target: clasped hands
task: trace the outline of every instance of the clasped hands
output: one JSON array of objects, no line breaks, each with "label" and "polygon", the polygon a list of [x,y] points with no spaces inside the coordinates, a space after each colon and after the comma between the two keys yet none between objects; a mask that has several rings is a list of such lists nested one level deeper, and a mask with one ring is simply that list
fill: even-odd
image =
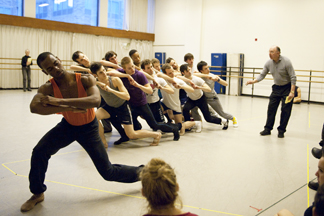
[{"label": "clasped hands", "polygon": [[68,110],[76,113],[84,113],[88,111],[85,109],[79,108],[72,106],[65,105],[61,105],[60,102],[61,99],[46,95],[47,96],[42,96],[40,99],[40,103],[45,107],[47,107],[49,105],[53,106],[66,108],[70,108],[72,110]]}]

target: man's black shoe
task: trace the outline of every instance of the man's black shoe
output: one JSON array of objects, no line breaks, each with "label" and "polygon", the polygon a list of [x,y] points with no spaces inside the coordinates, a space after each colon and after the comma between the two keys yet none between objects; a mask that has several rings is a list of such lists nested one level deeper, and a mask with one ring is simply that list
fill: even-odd
[{"label": "man's black shoe", "polygon": [[278,134],[278,138],[284,138],[284,133],[283,132],[279,132]]},{"label": "man's black shoe", "polygon": [[317,191],[319,187],[319,183],[318,182],[314,182],[310,181],[308,184],[308,187],[313,190]]},{"label": "man's black shoe", "polygon": [[180,135],[178,130],[174,130],[173,132],[174,136],[174,139],[172,140],[177,141],[180,139]]},{"label": "man's black shoe", "polygon": [[179,124],[175,124],[178,126],[178,130],[181,130],[182,128],[182,123],[177,123]]},{"label": "man's black shoe", "polygon": [[259,133],[261,134],[259,135],[265,136],[266,135],[270,135],[271,133],[271,131],[266,129],[265,129]]},{"label": "man's black shoe", "polygon": [[114,145],[118,145],[124,142],[130,141],[129,140],[129,138],[127,137],[121,137],[120,139],[114,142]]},{"label": "man's black shoe", "polygon": [[320,159],[322,156],[322,149],[321,149],[314,147],[313,147],[311,151],[312,154],[315,158]]}]

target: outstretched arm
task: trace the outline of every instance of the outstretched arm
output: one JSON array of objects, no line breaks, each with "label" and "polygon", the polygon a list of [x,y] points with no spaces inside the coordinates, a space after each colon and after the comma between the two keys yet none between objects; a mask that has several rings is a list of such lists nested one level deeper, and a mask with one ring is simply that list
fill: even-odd
[{"label": "outstretched arm", "polygon": [[142,68],[135,65],[134,64],[135,68],[136,69],[139,71],[142,71]]},{"label": "outstretched arm", "polygon": [[167,84],[165,86],[161,86],[161,84],[159,89],[163,90],[164,91],[169,94],[174,94],[174,90]]},{"label": "outstretched arm", "polygon": [[133,79],[129,74],[120,72],[114,69],[109,70],[107,71],[107,75],[116,77],[123,78]]},{"label": "outstretched arm", "polygon": [[210,79],[214,81],[219,83],[220,84],[224,86],[228,86],[228,84],[225,80],[221,79],[218,75],[213,75],[213,76],[208,79]]},{"label": "outstretched arm", "polygon": [[245,85],[254,84],[258,82],[257,79],[252,79],[254,80],[249,80],[245,83],[247,84]]},{"label": "outstretched arm", "polygon": [[194,89],[190,86],[186,84],[182,84],[184,85],[179,85],[179,87],[187,92],[191,93],[194,92]]},{"label": "outstretched arm", "polygon": [[121,68],[120,66],[111,62],[104,60],[100,60],[100,63],[104,66],[112,67],[116,69]]},{"label": "outstretched arm", "polygon": [[76,71],[83,71],[88,73],[91,74],[91,72],[89,68],[85,68],[77,65],[71,65],[70,68],[71,70]]},{"label": "outstretched arm", "polygon": [[147,94],[152,94],[153,92],[153,91],[149,83],[148,83],[144,85],[142,85],[138,83],[134,80],[129,80],[130,84],[140,89]]},{"label": "outstretched arm", "polygon": [[192,75],[202,78],[206,78],[214,81],[219,83],[220,84],[224,86],[226,86],[229,84],[224,80],[222,79],[217,75],[209,73],[210,74],[203,74],[199,72],[195,73]]},{"label": "outstretched arm", "polygon": [[154,76],[149,75],[149,74],[142,70],[138,71],[141,72],[145,75],[146,78],[150,80],[154,80],[155,81],[153,77]]},{"label": "outstretched arm", "polygon": [[113,80],[113,85],[117,87],[119,91],[117,91],[113,89],[104,83],[97,81],[97,85],[102,89],[108,92],[110,92],[114,94],[118,97],[125,100],[129,100],[130,98],[130,96],[127,90],[122,82],[119,77],[114,77]]},{"label": "outstretched arm", "polygon": [[209,86],[205,83],[201,86],[197,86],[197,84],[195,88],[194,86],[194,89],[200,89],[205,92],[211,92],[211,90]]},{"label": "outstretched arm", "polygon": [[162,78],[168,82],[172,84],[176,84],[176,83],[173,78],[172,78],[165,74],[160,72],[158,72],[157,75],[158,77]]}]

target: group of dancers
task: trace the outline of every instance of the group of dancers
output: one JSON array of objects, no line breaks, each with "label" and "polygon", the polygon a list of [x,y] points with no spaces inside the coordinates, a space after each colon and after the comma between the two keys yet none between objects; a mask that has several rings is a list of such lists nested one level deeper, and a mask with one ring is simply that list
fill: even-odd
[{"label": "group of dancers", "polygon": [[[31,160],[31,167],[29,175],[30,189],[33,195],[21,207],[22,212],[30,211],[38,203],[44,201],[44,193],[47,188],[44,183],[49,159],[61,149],[76,141],[82,146],[89,155],[100,175],[106,180],[127,183],[142,181],[142,193],[149,203],[148,213],[144,216],[155,215],[167,215],[198,216],[189,212],[184,212],[174,206],[178,195],[179,186],[173,168],[161,159],[154,158],[147,165],[131,166],[119,164],[111,164],[106,150],[107,144],[104,134],[104,128],[97,120],[104,122],[108,119],[122,136],[115,144],[122,143],[132,139],[153,137],[152,146],[158,145],[162,135],[161,132],[172,133],[176,141],[189,130],[195,127],[196,132],[201,132],[202,126],[201,118],[198,112],[198,107],[207,122],[222,125],[224,130],[228,129],[229,121],[233,122],[234,127],[238,126],[236,118],[231,114],[224,112],[218,97],[214,89],[215,82],[226,86],[227,82],[217,75],[211,74],[207,63],[201,60],[195,68],[193,55],[189,53],[184,56],[185,63],[180,66],[171,57],[160,68],[160,62],[156,59],[141,61],[139,53],[135,50],[130,50],[129,56],[122,58],[119,66],[116,52],[108,51],[102,60],[92,63],[85,54],[79,51],[75,52],[71,58],[79,64],[70,66],[75,73],[65,70],[59,58],[49,52],[41,53],[37,59],[37,64],[44,73],[52,77],[49,81],[40,87],[29,105],[32,113],[43,115],[62,113],[63,117],[59,123],[42,137],[33,150]],[[255,79],[247,81],[246,85],[260,82],[270,71],[274,79],[274,83],[269,101],[267,121],[264,130],[259,133],[263,136],[271,135],[278,106],[282,101],[281,118],[278,129],[278,138],[283,138],[290,115],[296,88],[296,76],[290,60],[280,54],[279,46],[272,46],[269,51],[270,60],[267,61],[261,74]],[[324,164],[323,149],[314,148],[312,152],[315,157],[319,159],[319,168],[316,174],[318,181],[313,184],[318,190],[313,205],[305,211],[305,215],[323,215],[324,176],[323,172]],[[141,123],[137,120],[140,115],[153,130],[143,130]],[[292,215],[288,210],[282,210],[276,215],[283,216]]]},{"label": "group of dancers", "polygon": [[[215,81],[226,86],[227,82],[218,76],[211,73],[207,63],[203,61],[199,62],[196,68],[193,63],[194,57],[189,53],[185,55],[184,59],[186,63],[179,67],[173,58],[168,58],[165,64],[161,66],[158,59],[146,59],[142,61],[139,54],[136,50],[130,50],[129,56],[122,58],[120,65],[117,59],[117,54],[113,51],[107,52],[102,60],[93,62],[81,51],[76,51],[71,58],[79,65],[71,65],[71,70],[83,73],[88,73],[94,76],[102,98],[102,103],[96,114],[97,119],[105,121],[107,118],[120,134],[121,138],[114,143],[117,145],[132,139],[150,137],[154,138],[151,145],[158,145],[161,138],[161,133],[173,133],[175,141],[179,140],[180,136],[185,134],[185,132],[194,128],[196,132],[201,132],[202,126],[201,118],[198,112],[199,107],[206,121],[210,123],[222,125],[224,130],[228,129],[229,120],[233,121],[234,128],[238,126],[236,118],[232,115],[224,111],[217,95],[214,89]],[[143,130],[141,125],[137,118],[141,116],[154,131]],[[105,146],[108,147],[104,134],[104,127],[99,123],[99,128],[100,136]]]},{"label": "group of dancers", "polygon": [[[124,57],[118,65],[117,55],[114,51],[107,52],[104,59],[96,62],[90,62],[87,56],[79,51],[75,52],[71,58],[79,64],[70,66],[76,73],[67,71],[58,57],[49,52],[41,53],[37,59],[37,65],[41,68],[42,72],[52,77],[48,82],[40,86],[29,107],[32,113],[43,115],[48,115],[60,113],[64,116],[59,123],[42,137],[33,150],[31,160],[31,167],[29,175],[29,188],[33,195],[21,207],[22,212],[30,211],[38,203],[44,201],[44,193],[47,188],[44,183],[49,159],[61,149],[76,141],[82,146],[89,155],[99,173],[105,180],[126,183],[138,182],[143,172],[144,165],[132,166],[110,163],[106,149],[107,145],[103,127],[98,121],[108,119],[121,135],[120,139],[114,143],[118,144],[133,139],[149,137],[153,138],[151,145],[158,145],[162,135],[161,132],[173,133],[175,142],[188,130],[195,127],[197,132],[201,132],[202,124],[196,106],[200,109],[206,121],[215,124],[222,125],[225,131],[228,127],[229,120],[233,121],[234,126],[237,126],[237,121],[232,115],[224,112],[213,86],[215,81],[227,86],[227,83],[218,76],[210,73],[207,63],[202,61],[197,64],[197,71],[193,66],[193,57],[190,53],[185,56],[186,63],[180,66],[170,57],[162,67],[162,73],[160,69],[160,63],[157,59],[140,61],[139,53],[135,50],[130,50],[130,57]],[[141,123],[137,120],[138,116],[142,117],[154,131],[143,130]],[[214,108],[223,119],[210,112]],[[167,116],[167,123],[163,116]],[[174,205],[174,198],[170,204]],[[160,89],[161,96],[157,95]]]}]

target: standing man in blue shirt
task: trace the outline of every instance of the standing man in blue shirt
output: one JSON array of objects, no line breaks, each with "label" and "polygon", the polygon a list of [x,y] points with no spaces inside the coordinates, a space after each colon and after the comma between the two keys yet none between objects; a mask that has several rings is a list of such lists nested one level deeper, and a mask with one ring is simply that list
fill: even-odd
[{"label": "standing man in blue shirt", "polygon": [[274,81],[274,85],[272,87],[272,91],[269,102],[268,106],[267,117],[267,121],[263,131],[259,134],[263,136],[270,135],[273,128],[274,123],[276,114],[280,101],[282,101],[281,112],[280,124],[278,128],[278,138],[284,138],[284,134],[290,117],[293,103],[293,99],[295,92],[296,81],[296,77],[294,69],[290,60],[286,57],[280,55],[281,52],[279,46],[272,46],[269,51],[269,55],[270,59],[265,63],[263,70],[259,76],[256,79],[247,81],[246,85],[251,84],[257,83],[264,79],[269,71],[273,77]]}]

